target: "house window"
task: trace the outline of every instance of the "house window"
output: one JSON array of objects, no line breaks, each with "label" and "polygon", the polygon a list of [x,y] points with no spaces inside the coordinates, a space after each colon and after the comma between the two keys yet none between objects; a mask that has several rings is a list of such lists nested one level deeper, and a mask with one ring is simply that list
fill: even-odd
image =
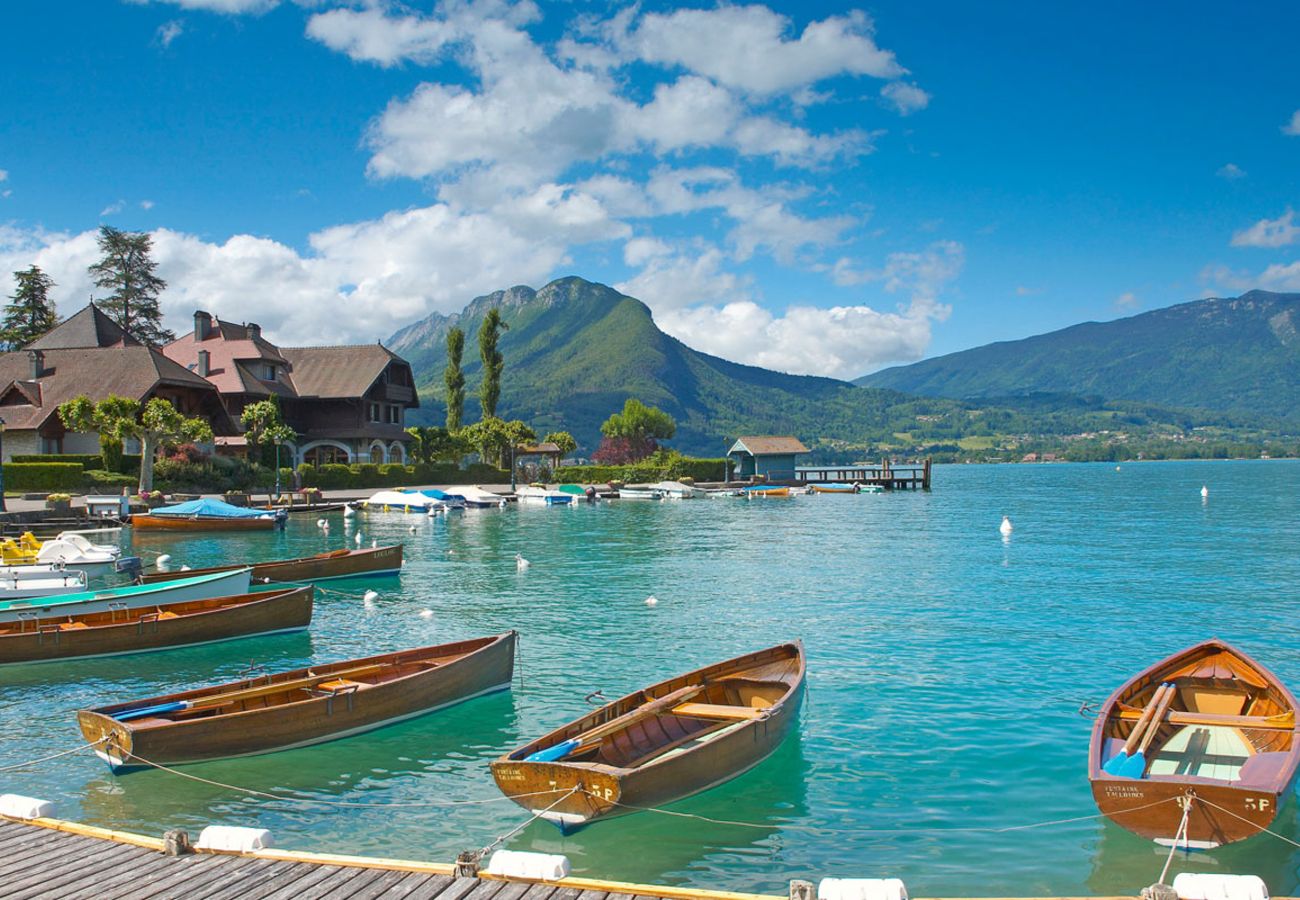
[{"label": "house window", "polygon": [[368,420],[372,422],[381,422],[381,405],[378,403],[370,403],[368,406]]},{"label": "house window", "polygon": [[270,381],[276,381],[276,367],[272,364],[264,364],[263,380]]},{"label": "house window", "polygon": [[390,424],[400,424],[400,407],[393,405],[387,406],[387,422]]}]

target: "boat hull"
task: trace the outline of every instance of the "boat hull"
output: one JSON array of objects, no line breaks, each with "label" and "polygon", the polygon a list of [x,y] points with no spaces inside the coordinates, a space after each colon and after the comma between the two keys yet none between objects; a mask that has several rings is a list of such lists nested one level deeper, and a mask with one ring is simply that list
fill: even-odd
[{"label": "boat hull", "polygon": [[145,514],[132,514],[130,522],[133,528],[138,531],[267,531],[273,530],[279,522],[274,517],[239,518],[166,516],[160,516]]},{"label": "boat hull", "polygon": [[[304,630],[310,623],[313,606],[313,588],[306,587],[293,590],[161,605],[144,617],[122,612],[91,614],[77,617],[59,616],[52,622],[21,623],[22,631],[0,634],[0,665],[45,662],[156,651],[259,635]],[[78,622],[82,627],[62,628],[69,620]]]},{"label": "boat hull", "polygon": [[[697,794],[747,772],[772,754],[795,726],[804,691],[803,654],[801,644],[782,645],[679,676],[622,699],[492,763],[492,774],[500,789],[515,802],[571,833],[595,820],[657,807]],[[725,683],[729,676],[739,678],[791,660],[798,664],[783,698],[759,718],[715,724],[688,735],[696,748],[686,751],[666,749],[649,763],[626,768],[594,762],[536,762],[522,758],[543,746],[550,746],[633,711],[650,695],[661,697],[697,683]]]},{"label": "boat hull", "polygon": [[[380,576],[400,573],[403,563],[403,545],[398,544],[378,548],[336,551],[311,557],[252,564],[252,581],[258,583],[309,583],[367,575]],[[241,566],[231,565],[188,570],[150,573],[144,576],[144,582],[151,583],[172,580],[179,578],[234,570]]]},{"label": "boat hull", "polygon": [[1193,849],[1211,849],[1251,837],[1268,827],[1276,816],[1282,797],[1279,792],[1242,789],[1225,786],[1140,779],[1099,779],[1092,782],[1092,793],[1099,810],[1118,825],[1144,838],[1171,846],[1179,832],[1186,804],[1190,802],[1186,838],[1177,840],[1177,846]]},{"label": "boat hull", "polygon": [[19,622],[27,619],[106,612],[114,608],[129,609],[249,593],[250,581],[250,569],[244,567],[201,579],[190,579],[191,572],[184,572],[187,583],[175,584],[166,583],[65,595],[42,599],[20,600],[0,603],[0,622]]},{"label": "boat hull", "polygon": [[[116,773],[155,764],[173,765],[268,753],[336,740],[430,713],[484,694],[507,689],[512,681],[516,638],[514,631],[495,637],[330,664],[213,688],[77,712],[83,736]],[[177,721],[163,721],[147,718],[123,722],[112,717],[114,712],[230,690],[252,689],[301,678],[310,673],[314,677],[346,672],[380,660],[425,658],[437,654],[456,659],[385,682],[365,686],[346,693],[327,693],[286,704],[258,707],[255,701],[243,702],[244,708],[222,714]]]}]

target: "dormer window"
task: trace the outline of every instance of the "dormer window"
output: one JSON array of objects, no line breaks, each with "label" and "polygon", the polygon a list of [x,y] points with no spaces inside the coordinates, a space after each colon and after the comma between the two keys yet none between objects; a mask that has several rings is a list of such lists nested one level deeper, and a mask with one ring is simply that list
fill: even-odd
[{"label": "dormer window", "polygon": [[266,381],[276,381],[276,368],[274,364],[268,364],[264,364],[262,376],[262,379]]}]

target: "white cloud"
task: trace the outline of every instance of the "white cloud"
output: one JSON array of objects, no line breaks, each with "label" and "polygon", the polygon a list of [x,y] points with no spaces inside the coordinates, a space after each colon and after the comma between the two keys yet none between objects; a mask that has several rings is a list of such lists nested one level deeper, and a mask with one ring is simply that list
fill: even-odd
[{"label": "white cloud", "polygon": [[642,266],[654,258],[665,256],[671,252],[671,248],[664,242],[656,238],[648,237],[638,237],[630,240],[624,246],[623,258],[627,265],[637,267]]},{"label": "white cloud", "polygon": [[156,33],[155,39],[158,44],[164,49],[168,48],[174,40],[180,36],[184,30],[183,22],[179,20],[171,20],[159,27]]},{"label": "white cloud", "polygon": [[905,116],[927,107],[931,98],[927,92],[913,84],[900,81],[896,81],[885,85],[880,92],[882,97],[892,104],[899,113]]},{"label": "white cloud", "polygon": [[124,210],[126,205],[125,201],[119,199],[102,209],[99,214],[101,218],[112,216],[119,214]]},{"label": "white cloud", "polygon": [[1115,298],[1113,303],[1114,307],[1117,311],[1131,311],[1139,308],[1141,304],[1140,298],[1134,292],[1125,292]]},{"label": "white cloud", "polygon": [[1248,228],[1234,234],[1230,244],[1235,247],[1249,247],[1274,248],[1286,246],[1300,239],[1300,227],[1294,224],[1294,210],[1289,209],[1282,215],[1274,220],[1263,219]]},{"label": "white cloud", "polygon": [[1227,163],[1216,171],[1217,176],[1229,181],[1243,179],[1247,173],[1237,165],[1232,163]]},{"label": "white cloud", "polygon": [[9,171],[2,169],[0,169],[0,182],[7,181],[9,176]]},{"label": "white cloud", "polygon": [[1241,293],[1254,289],[1259,289],[1283,292],[1300,291],[1300,261],[1286,263],[1275,263],[1268,266],[1261,272],[1255,273],[1240,269],[1233,269],[1224,265],[1207,265],[1200,274],[1201,280],[1206,287],[1206,294],[1212,296],[1225,290]]},{"label": "white cloud", "polygon": [[[661,326],[671,334],[684,338],[683,329],[669,326],[681,324],[681,320],[663,316],[690,307],[731,303],[750,300],[749,281],[738,274],[724,270],[725,255],[715,247],[705,248],[694,257],[688,254],[670,255],[665,244],[653,248],[643,245],[637,249],[652,249],[656,251],[641,260],[648,265],[636,276],[615,286],[622,293],[641,299],[655,312]],[[692,339],[705,337],[685,329]]]},{"label": "white cloud", "polygon": [[340,8],[313,15],[308,21],[306,34],[336,51],[344,53],[355,61],[372,62],[385,67],[392,67],[405,59],[424,64],[434,61],[443,49],[455,36],[455,31],[445,20],[429,19],[412,16],[392,17],[385,14],[382,9],[372,7],[360,10]]},{"label": "white cloud", "polygon": [[155,205],[154,201],[147,199],[141,200],[139,204],[140,208],[147,211],[152,209]]},{"label": "white cloud", "polygon": [[625,39],[641,59],[670,66],[680,66],[724,84],[757,95],[770,95],[803,87],[842,73],[895,79],[907,72],[895,61],[894,54],[875,45],[873,20],[859,11],[810,23],[797,38],[790,38],[791,20],[764,6],[724,6],[714,9],[690,9],[645,15]]},{"label": "white cloud", "polygon": [[172,4],[188,10],[214,12],[233,15],[246,14],[262,14],[278,6],[281,0],[128,0],[128,2],[144,5],[150,2]]},{"label": "white cloud", "polygon": [[1037,288],[1033,288],[1024,285],[1020,285],[1016,287],[1014,294],[1018,297],[1025,297],[1037,295],[1043,292],[1042,290]]},{"label": "white cloud", "polygon": [[1289,122],[1281,127],[1281,131],[1285,134],[1291,136],[1300,136],[1300,110],[1297,110],[1292,116]]}]

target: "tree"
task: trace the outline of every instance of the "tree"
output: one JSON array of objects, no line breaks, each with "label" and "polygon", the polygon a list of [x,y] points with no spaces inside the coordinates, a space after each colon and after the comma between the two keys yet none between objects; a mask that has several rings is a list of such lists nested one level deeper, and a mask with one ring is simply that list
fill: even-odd
[{"label": "tree", "polygon": [[[249,444],[267,451],[296,440],[298,436],[297,432],[284,421],[281,408],[277,396],[247,405],[242,412],[240,420]],[[278,467],[278,460],[264,460]],[[264,456],[273,455],[264,452]]]},{"label": "tree", "polygon": [[571,454],[578,447],[575,439],[567,430],[547,433],[542,440],[543,443],[553,443],[559,448],[562,458]]},{"label": "tree", "polygon": [[613,414],[601,425],[602,443],[592,458],[604,464],[613,464],[638,461],[658,450],[658,441],[672,438],[675,433],[676,424],[671,415],[655,407],[649,406],[634,398],[629,398],[620,413]]},{"label": "tree", "polygon": [[460,430],[463,416],[465,390],[465,377],[461,367],[464,347],[465,336],[462,329],[453,327],[447,334],[447,351],[448,363],[444,373],[444,381],[446,389],[446,431],[453,433]]},{"label": "tree", "polygon": [[141,446],[140,492],[152,490],[154,458],[161,443],[175,441],[209,442],[213,437],[210,425],[202,419],[185,417],[167,400],[156,397],[142,405],[139,401],[113,395],[97,403],[82,395],[60,405],[57,412],[66,429],[76,432],[99,432],[102,438],[107,433],[119,442],[129,438],[139,439]]},{"label": "tree", "polygon": [[500,468],[508,464],[508,457],[511,447],[526,441],[536,440],[535,432],[521,420],[504,421],[496,417],[486,417],[480,421],[462,430],[461,434],[469,444],[478,448],[483,461],[490,461]]},{"label": "tree", "polygon": [[466,452],[464,441],[460,439],[459,434],[454,434],[445,428],[434,426],[413,426],[405,430],[412,438],[411,457],[418,462],[426,464],[433,464],[440,461],[457,459]]},{"label": "tree", "polygon": [[495,417],[497,404],[499,398],[504,361],[503,356],[498,349],[498,341],[501,330],[508,330],[508,325],[502,320],[498,308],[492,308],[485,317],[479,331],[478,339],[483,369],[483,377],[480,389],[480,396],[483,419]]},{"label": "tree", "polygon": [[12,302],[4,308],[4,320],[0,325],[0,339],[11,349],[18,349],[39,337],[59,323],[53,304],[49,297],[49,291],[56,283],[35,264],[26,270],[13,272],[17,288],[10,298]]},{"label": "tree", "polygon": [[156,275],[157,264],[150,256],[152,241],[150,234],[126,232],[107,226],[101,226],[98,244],[103,257],[88,269],[96,285],[111,292],[105,300],[105,312],[129,334],[145,343],[157,346],[175,340],[175,334],[162,326],[158,296],[166,287],[166,282]]}]

